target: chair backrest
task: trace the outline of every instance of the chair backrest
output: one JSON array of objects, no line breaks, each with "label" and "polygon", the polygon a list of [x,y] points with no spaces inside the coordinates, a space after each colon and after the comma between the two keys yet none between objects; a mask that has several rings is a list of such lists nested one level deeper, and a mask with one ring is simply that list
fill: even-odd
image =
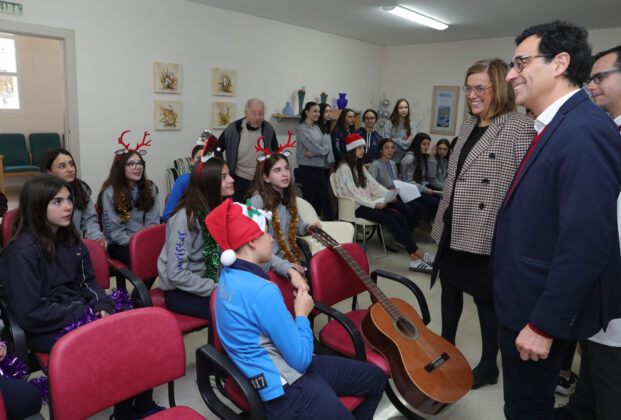
[{"label": "chair backrest", "polygon": [[158,276],[157,261],[166,240],[166,224],[160,224],[145,228],[133,234],[130,240],[129,246],[131,271],[144,280],[154,278]]},{"label": "chair backrest", "polygon": [[177,322],[173,315],[162,308],[149,307],[130,310],[99,319],[74,330],[62,337],[52,349],[49,364],[49,379],[52,410],[55,418],[65,420],[84,419],[103,409],[137,394],[185,375],[186,360],[183,338]]},{"label": "chair backrest", "polygon": [[31,133],[29,136],[29,140],[30,148],[32,156],[32,165],[40,166],[42,154],[46,151],[52,149],[56,149],[61,147],[60,136],[56,133]]},{"label": "chair backrest", "polygon": [[335,177],[335,173],[334,171],[331,175],[330,173],[329,179],[330,185],[335,196],[337,196],[336,193],[336,184]]},{"label": "chair backrest", "polygon": [[191,158],[187,157],[183,157],[185,158],[179,158],[174,160],[174,166],[177,171],[178,176],[181,175],[190,171],[191,163]]},{"label": "chair backrest", "polygon": [[0,155],[4,155],[3,163],[4,167],[8,166],[31,165],[30,158],[26,146],[25,136],[22,134],[0,134]]},{"label": "chair backrest", "polygon": [[311,204],[307,201],[300,197],[296,197],[296,204],[299,214],[306,223],[314,223],[320,220],[315,210]]},{"label": "chair backrest", "polygon": [[102,232],[103,232],[102,213],[102,212],[97,203],[94,203],[94,207],[97,214],[99,227]]},{"label": "chair backrest", "polygon": [[93,240],[89,239],[82,239],[83,243],[87,247],[93,266],[97,283],[104,289],[110,288],[110,278],[109,269],[106,252],[103,247]]},{"label": "chair backrest", "polygon": [[210,329],[213,335],[213,345],[219,352],[226,353],[219,338],[216,326],[217,325],[215,313],[215,303],[217,295],[218,289],[217,287],[213,291],[210,297],[210,308],[211,322]]},{"label": "chair backrest", "polygon": [[[327,305],[331,306],[343,300],[356,295],[367,290],[363,284],[349,267],[336,252],[329,249],[325,249],[315,254],[311,260],[310,267],[313,296],[314,299]],[[368,275],[369,271],[369,266],[366,255],[361,247],[356,244],[350,243],[345,243],[341,245],[353,258]]]},{"label": "chair backrest", "polygon": [[2,244],[5,245],[7,244],[11,236],[12,230],[12,226],[16,215],[17,209],[13,209],[6,212],[4,216],[0,227],[2,240]]},{"label": "chair backrest", "polygon": [[0,393],[0,420],[7,420],[5,407],[3,399],[1,392]]}]

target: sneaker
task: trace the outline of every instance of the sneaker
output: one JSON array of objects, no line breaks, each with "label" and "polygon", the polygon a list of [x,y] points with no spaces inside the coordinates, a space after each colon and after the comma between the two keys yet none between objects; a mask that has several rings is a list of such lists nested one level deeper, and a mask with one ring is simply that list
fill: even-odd
[{"label": "sneaker", "polygon": [[432,271],[432,266],[426,263],[423,259],[418,259],[420,260],[410,261],[409,268],[410,271],[427,273],[431,273]]},{"label": "sneaker", "polygon": [[556,393],[566,396],[568,396],[574,392],[576,385],[578,377],[575,373],[571,372],[570,379],[566,378],[563,376],[559,375],[557,384],[555,390]]},{"label": "sneaker", "polygon": [[433,266],[433,261],[434,263],[435,256],[428,254],[430,253],[425,252],[423,257],[422,260],[427,264],[431,266]]}]

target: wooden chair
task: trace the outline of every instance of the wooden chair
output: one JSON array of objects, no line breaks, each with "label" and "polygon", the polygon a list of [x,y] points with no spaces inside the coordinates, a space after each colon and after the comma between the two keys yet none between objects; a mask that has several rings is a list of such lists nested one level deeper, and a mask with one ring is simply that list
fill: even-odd
[{"label": "wooden chair", "polygon": [[56,133],[31,133],[29,136],[29,142],[33,165],[40,167],[41,159],[44,152],[51,149],[56,149],[61,147],[60,136]]}]

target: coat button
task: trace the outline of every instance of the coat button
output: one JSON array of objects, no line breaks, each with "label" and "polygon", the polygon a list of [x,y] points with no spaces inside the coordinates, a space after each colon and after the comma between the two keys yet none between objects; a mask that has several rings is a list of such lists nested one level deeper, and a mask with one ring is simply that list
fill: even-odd
[{"label": "coat button", "polygon": [[490,153],[489,155],[489,159],[495,159],[496,156],[495,153]]},{"label": "coat button", "polygon": [[485,208],[485,207],[484,203],[480,203],[479,205],[479,209],[481,209],[481,210]]},{"label": "coat button", "polygon": [[482,183],[487,185],[490,182],[489,179],[486,178],[482,180]]}]

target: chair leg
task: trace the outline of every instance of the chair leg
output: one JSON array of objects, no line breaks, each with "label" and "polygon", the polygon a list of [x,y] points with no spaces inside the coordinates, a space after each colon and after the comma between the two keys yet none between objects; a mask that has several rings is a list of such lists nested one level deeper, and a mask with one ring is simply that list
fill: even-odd
[{"label": "chair leg", "polygon": [[378,225],[378,235],[381,242],[383,246],[383,251],[384,249],[385,256],[387,256],[386,245],[385,238],[383,233],[383,229],[381,225]]},{"label": "chair leg", "polygon": [[391,383],[389,379],[387,379],[385,390],[387,396],[393,405],[402,415],[408,419],[413,420],[425,420],[424,418],[418,415],[408,407],[404,404],[402,402],[399,397],[395,392]]},{"label": "chair leg", "polygon": [[366,254],[366,225],[362,225],[363,229],[363,249]]}]

